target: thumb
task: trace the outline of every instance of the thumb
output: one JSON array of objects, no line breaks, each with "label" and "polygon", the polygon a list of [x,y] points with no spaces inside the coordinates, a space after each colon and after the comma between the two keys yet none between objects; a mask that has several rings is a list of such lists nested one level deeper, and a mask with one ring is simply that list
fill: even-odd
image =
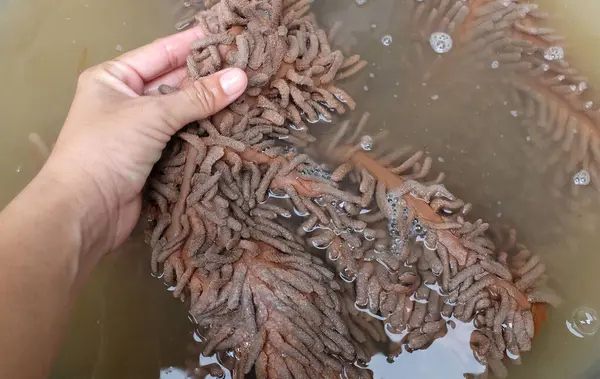
[{"label": "thumb", "polygon": [[247,77],[244,71],[238,68],[229,68],[206,77],[197,80],[184,86],[179,90],[170,94],[158,97],[156,100],[161,103],[161,107],[167,114],[166,120],[168,120],[171,127],[176,131],[191,122],[203,119],[215,114],[237,99],[245,90],[248,82]]}]

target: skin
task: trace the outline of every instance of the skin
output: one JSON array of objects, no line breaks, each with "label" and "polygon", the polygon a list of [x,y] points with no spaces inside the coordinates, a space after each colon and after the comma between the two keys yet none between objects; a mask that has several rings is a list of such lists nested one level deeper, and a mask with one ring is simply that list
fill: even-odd
[{"label": "skin", "polygon": [[[71,308],[81,287],[101,258],[121,245],[130,234],[137,223],[140,215],[142,189],[153,166],[158,160],[170,137],[187,123],[210,116],[234,101],[246,88],[247,78],[243,71],[236,69],[225,70],[192,83],[185,82],[186,73],[185,62],[191,42],[203,37],[199,29],[191,29],[157,41],[87,70],[80,76],[73,102],[54,149],[40,172],[20,194],[0,214],[0,352],[0,378],[42,379],[48,375],[67,325]],[[170,95],[158,96],[157,89],[160,83],[182,88]]]}]

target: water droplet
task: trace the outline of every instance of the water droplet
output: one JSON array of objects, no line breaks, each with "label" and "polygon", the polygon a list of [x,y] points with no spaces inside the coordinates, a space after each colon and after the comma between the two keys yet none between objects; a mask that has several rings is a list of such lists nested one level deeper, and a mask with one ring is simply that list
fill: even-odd
[{"label": "water droplet", "polygon": [[563,48],[559,46],[551,46],[544,51],[544,58],[549,61],[553,61],[560,60],[564,59],[565,54]]},{"label": "water droplet", "polygon": [[293,123],[290,123],[289,126],[291,129],[299,131],[305,130],[307,127],[303,125],[301,125],[299,126]]},{"label": "water droplet", "polygon": [[315,230],[317,228],[315,227],[311,227],[304,225],[306,226],[302,226],[303,231],[307,233],[309,233]]},{"label": "water droplet", "polygon": [[309,215],[310,214],[309,212],[303,213],[295,207],[293,208],[295,215],[301,217],[305,217]]},{"label": "water droplet", "polygon": [[354,282],[356,278],[356,274],[349,269],[347,268],[344,269],[344,270],[339,273],[340,278],[344,281],[348,283],[350,283]]},{"label": "water droplet", "polygon": [[392,42],[392,36],[388,35],[386,35],[382,37],[381,41],[384,46],[390,46]]},{"label": "water droplet", "polygon": [[450,306],[454,306],[458,304],[458,302],[454,301],[452,301],[448,298],[444,298],[443,302],[445,303],[443,304],[446,304]]},{"label": "water droplet", "polygon": [[593,105],[593,101],[588,101],[584,103],[584,108],[590,110],[588,109],[592,109]]},{"label": "water droplet", "polygon": [[115,48],[117,50],[115,51],[121,52],[123,51],[123,47],[119,44],[117,44]]},{"label": "water droplet", "polygon": [[316,241],[312,241],[312,245],[316,248],[321,250],[326,249],[331,245],[331,241],[328,242],[324,245],[318,245]]},{"label": "water droplet", "polygon": [[364,91],[368,91],[369,89],[369,87],[365,85],[364,87]]},{"label": "water droplet", "polygon": [[370,78],[374,78],[375,76],[375,74],[373,73],[371,73],[369,74]]},{"label": "water droplet", "polygon": [[449,34],[442,32],[435,32],[431,34],[429,42],[433,50],[437,53],[441,54],[449,52],[452,48],[453,44],[453,40]]},{"label": "water droplet", "polygon": [[506,351],[505,351],[508,358],[512,360],[515,360],[520,358],[520,355],[511,353],[507,348]]},{"label": "water droplet", "polygon": [[371,28],[374,29],[377,27],[377,24],[373,23],[372,25],[371,23]]},{"label": "water droplet", "polygon": [[438,157],[438,161],[442,163],[446,162],[444,161],[446,160],[442,157]]},{"label": "water droplet", "polygon": [[377,254],[384,254],[386,251],[385,246],[380,244],[377,244],[374,249],[374,253]]},{"label": "water droplet", "polygon": [[582,92],[588,89],[589,87],[587,83],[585,82],[580,82],[578,86],[578,90],[581,92]]},{"label": "water droplet", "polygon": [[431,99],[435,101],[439,99],[439,95],[435,94],[437,95],[433,95],[432,94]]},{"label": "water droplet", "polygon": [[[289,198],[289,195],[286,193],[282,191],[278,191],[271,189],[269,189],[268,194],[269,197],[274,198],[278,198],[285,199]],[[265,201],[266,203],[266,200]]]},{"label": "water droplet", "polygon": [[366,2],[366,0],[355,0],[358,5],[364,5]]},{"label": "water droplet", "polygon": [[199,332],[196,329],[193,334],[193,340],[199,343],[203,342],[203,339]]},{"label": "water droplet", "polygon": [[593,308],[585,307],[580,307],[575,310],[572,315],[572,319],[566,321],[567,327],[574,335],[580,338],[583,338],[587,336],[593,336],[597,332],[600,327],[600,325],[598,322],[597,312]]},{"label": "water droplet", "polygon": [[492,69],[496,69],[499,68],[499,62],[496,60],[491,63],[491,67]]},{"label": "water droplet", "polygon": [[370,151],[372,148],[373,144],[373,140],[371,136],[366,135],[361,138],[360,143],[361,148],[366,151]]},{"label": "water droplet", "polygon": [[580,171],[574,175],[573,179],[573,183],[576,185],[585,186],[589,185],[591,180],[590,173],[586,170],[582,170]]},{"label": "water droplet", "polygon": [[368,230],[366,229],[363,233],[364,237],[366,241],[373,241],[375,238],[375,234],[372,230]]},{"label": "water droplet", "polygon": [[16,172],[19,173],[21,172],[22,168],[22,166],[18,166],[16,169]]},{"label": "water droplet", "polygon": [[511,110],[510,113],[513,117],[518,117],[518,111],[516,110]]}]

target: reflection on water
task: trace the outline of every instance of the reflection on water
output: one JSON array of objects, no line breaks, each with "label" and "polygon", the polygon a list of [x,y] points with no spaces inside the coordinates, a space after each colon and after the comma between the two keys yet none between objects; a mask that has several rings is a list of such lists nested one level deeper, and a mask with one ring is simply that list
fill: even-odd
[{"label": "reflection on water", "polygon": [[[598,237],[593,232],[598,223],[592,207],[578,213],[568,212],[563,203],[550,195],[548,181],[527,151],[530,146],[528,136],[510,104],[501,101],[508,93],[491,70],[475,75],[465,66],[448,68],[445,74],[423,84],[424,68],[415,64],[404,11],[404,1],[390,0],[355,2],[338,0],[317,2],[315,9],[324,23],[345,20],[343,46],[358,52],[372,62],[363,75],[346,85],[360,106],[353,118],[365,110],[372,112],[369,135],[388,128],[399,145],[424,146],[434,159],[436,168],[447,173],[446,185],[456,194],[474,204],[474,215],[516,227],[523,242],[543,256],[557,288],[566,301],[560,309],[551,312],[531,352],[522,356],[522,365],[509,365],[510,378],[571,378],[594,378],[600,370],[594,364],[599,346],[597,334],[590,333],[579,339],[565,326],[581,308],[600,309]],[[176,10],[173,0],[128,1],[74,0],[23,2],[8,0],[0,4],[0,51],[5,58],[0,63],[4,83],[0,104],[0,148],[3,158],[0,162],[0,204],[5,204],[33,176],[39,160],[27,139],[30,132],[37,132],[47,144],[53,141],[67,112],[79,70],[171,32]],[[52,378],[90,377],[95,379],[140,377],[173,379],[185,377],[182,369],[193,355],[193,330],[183,307],[173,299],[162,283],[149,275],[148,252],[138,232],[117,254],[105,260],[87,286],[79,302]],[[424,351],[400,354],[391,365],[382,354],[375,357],[371,364],[378,379],[395,377],[462,378],[465,372],[477,373],[477,365],[468,346],[469,326],[460,325]],[[600,35],[595,19],[600,7],[594,0],[571,2],[544,0],[542,5],[556,14],[556,28],[569,39],[568,52],[572,63],[586,73],[592,83],[600,83],[600,73],[595,66],[600,50],[595,42]]]},{"label": "reflection on water", "polygon": [[[387,357],[382,354],[375,355],[369,366],[376,373],[375,378],[396,378],[400,369],[404,378],[436,378],[449,377],[446,373],[461,373],[480,374],[486,369],[474,359],[472,351],[468,348],[471,334],[475,329],[471,322],[469,325],[452,318],[457,327],[448,326],[448,333],[442,338],[437,339],[425,350],[418,350],[411,353],[404,351],[390,364]],[[431,361],[431,356],[435,356],[435,366]]]}]

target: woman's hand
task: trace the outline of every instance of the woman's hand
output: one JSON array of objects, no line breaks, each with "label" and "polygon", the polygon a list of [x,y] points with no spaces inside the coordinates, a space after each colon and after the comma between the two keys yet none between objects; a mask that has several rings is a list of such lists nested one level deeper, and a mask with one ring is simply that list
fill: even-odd
[{"label": "woman's hand", "polygon": [[85,71],[81,76],[70,112],[53,150],[41,171],[0,214],[0,308],[8,311],[0,312],[0,351],[4,352],[0,366],[0,378],[40,379],[47,376],[68,320],[68,314],[82,283],[102,256],[122,243],[133,229],[139,217],[141,202],[140,193],[151,170],[172,135],[187,123],[207,117],[225,107],[243,92],[247,84],[246,75],[238,69],[221,72],[193,83],[186,83],[178,92],[162,96],[152,95],[160,83],[178,87],[186,76],[185,64],[191,41],[203,37],[197,29],[193,29],[158,41]]},{"label": "woman's hand", "polygon": [[92,260],[97,261],[103,254],[116,248],[128,237],[138,220],[141,206],[141,191],[154,164],[159,160],[162,151],[173,134],[188,123],[214,114],[236,99],[246,89],[247,77],[241,69],[228,69],[192,83],[185,83],[178,92],[167,95],[158,95],[156,89],[161,84],[180,87],[187,75],[186,60],[191,42],[202,37],[201,31],[195,28],[160,40],[87,70],[80,76],[74,100],[66,121],[48,161],[40,174],[57,185],[64,186],[81,212],[84,222],[82,234],[83,254],[93,254]]}]

